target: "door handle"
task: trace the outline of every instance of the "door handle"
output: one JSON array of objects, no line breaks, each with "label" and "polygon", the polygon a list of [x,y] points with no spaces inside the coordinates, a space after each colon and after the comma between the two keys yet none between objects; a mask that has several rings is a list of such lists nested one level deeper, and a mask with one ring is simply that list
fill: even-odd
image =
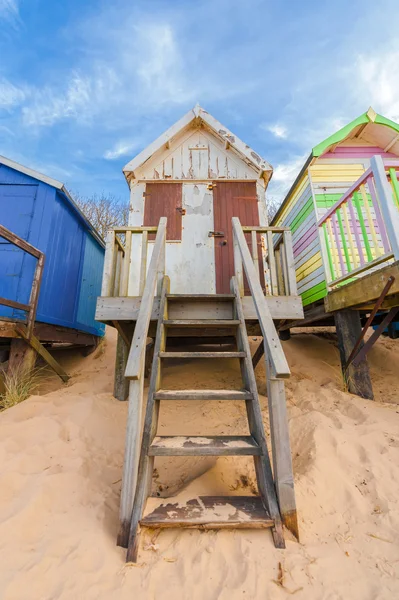
[{"label": "door handle", "polygon": [[224,237],[224,232],[218,231],[209,231],[208,236],[209,237]]}]

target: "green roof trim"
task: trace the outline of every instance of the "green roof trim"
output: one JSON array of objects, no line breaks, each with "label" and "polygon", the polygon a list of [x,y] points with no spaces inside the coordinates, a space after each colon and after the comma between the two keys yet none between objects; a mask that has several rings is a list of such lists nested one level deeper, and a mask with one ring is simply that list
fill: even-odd
[{"label": "green roof trim", "polygon": [[381,115],[377,114],[374,122],[378,124],[381,124],[389,127],[393,129],[398,132],[399,132],[399,124]]},{"label": "green roof trim", "polygon": [[399,132],[399,124],[383,116],[373,112],[375,116],[374,118],[370,118],[370,108],[369,110],[348,124],[313,148],[312,153],[313,157],[318,157],[324,153],[329,147],[342,141],[358,126],[370,122],[387,126],[396,131]]},{"label": "green roof trim", "polygon": [[314,147],[312,151],[313,157],[318,157],[325,152],[326,149],[330,146],[340,142],[348,136],[354,128],[365,123],[370,122],[366,112],[351,122],[329,137]]}]

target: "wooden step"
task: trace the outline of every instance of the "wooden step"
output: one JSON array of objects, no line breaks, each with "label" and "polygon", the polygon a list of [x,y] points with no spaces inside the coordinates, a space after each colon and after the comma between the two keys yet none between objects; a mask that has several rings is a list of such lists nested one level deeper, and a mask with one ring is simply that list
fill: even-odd
[{"label": "wooden step", "polygon": [[215,302],[219,301],[223,302],[230,301],[234,300],[235,296],[234,294],[168,294],[167,297],[168,301],[182,301],[186,302],[191,300],[195,302]]},{"label": "wooden step", "polygon": [[240,320],[230,319],[172,319],[174,320],[168,319],[170,320],[164,320],[164,325],[170,327],[238,327],[240,323]]},{"label": "wooden step", "polygon": [[190,359],[199,358],[246,358],[246,352],[231,351],[231,352],[226,351],[214,352],[181,352],[165,351],[159,353],[159,358],[192,358]]},{"label": "wooden step", "polygon": [[162,389],[154,394],[154,398],[158,400],[227,400],[231,401],[236,400],[251,400],[253,397],[251,393],[247,390],[209,390],[205,389],[197,390],[162,390]]},{"label": "wooden step", "polygon": [[142,526],[158,528],[170,528],[174,527],[185,528],[215,529],[226,528],[270,528],[275,524],[264,507],[260,497],[256,496],[201,496],[184,503],[166,503],[159,506],[152,512],[143,517],[140,522]]},{"label": "wooden step", "polygon": [[230,455],[261,455],[261,449],[252,436],[156,436],[152,444],[149,449],[149,456],[185,456],[194,455],[198,456],[209,455],[215,456]]}]

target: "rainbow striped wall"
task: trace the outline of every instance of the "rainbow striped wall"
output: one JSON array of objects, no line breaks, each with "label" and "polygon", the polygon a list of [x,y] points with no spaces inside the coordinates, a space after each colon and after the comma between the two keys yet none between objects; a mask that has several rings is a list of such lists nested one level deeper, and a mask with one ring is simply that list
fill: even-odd
[{"label": "rainbow striped wall", "polygon": [[337,146],[333,152],[329,152],[313,160],[285,201],[283,209],[273,223],[278,226],[287,226],[291,228],[293,236],[293,244],[298,292],[302,297],[303,305],[307,306],[327,296],[326,278],[317,223],[325,213],[347,190],[362,174],[369,166],[371,157],[378,154],[384,157],[397,157],[389,153],[385,153],[381,148],[369,146]]}]

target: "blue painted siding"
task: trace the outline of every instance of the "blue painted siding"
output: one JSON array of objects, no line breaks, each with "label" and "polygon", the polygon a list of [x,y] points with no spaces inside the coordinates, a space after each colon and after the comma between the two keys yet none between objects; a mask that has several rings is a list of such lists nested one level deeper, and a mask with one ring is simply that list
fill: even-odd
[{"label": "blue painted siding", "polygon": [[[92,237],[86,233],[85,236],[84,249],[83,266],[81,280],[81,285],[78,303],[77,320],[80,323],[86,323],[92,316],[95,312],[97,297],[101,295],[102,272],[103,268],[104,254],[102,250]],[[96,322],[96,328],[101,334],[105,334],[105,325]]]},{"label": "blue painted siding", "polygon": [[[91,234],[87,225],[63,192],[49,185],[3,165],[0,165],[0,223],[26,240],[45,253],[46,256],[37,314],[37,321],[68,327],[101,336],[105,328],[94,320],[96,298],[100,293],[104,254],[104,249]],[[26,303],[29,297],[36,260],[0,238],[0,296]],[[26,314],[0,305],[0,317],[24,318]]]}]

